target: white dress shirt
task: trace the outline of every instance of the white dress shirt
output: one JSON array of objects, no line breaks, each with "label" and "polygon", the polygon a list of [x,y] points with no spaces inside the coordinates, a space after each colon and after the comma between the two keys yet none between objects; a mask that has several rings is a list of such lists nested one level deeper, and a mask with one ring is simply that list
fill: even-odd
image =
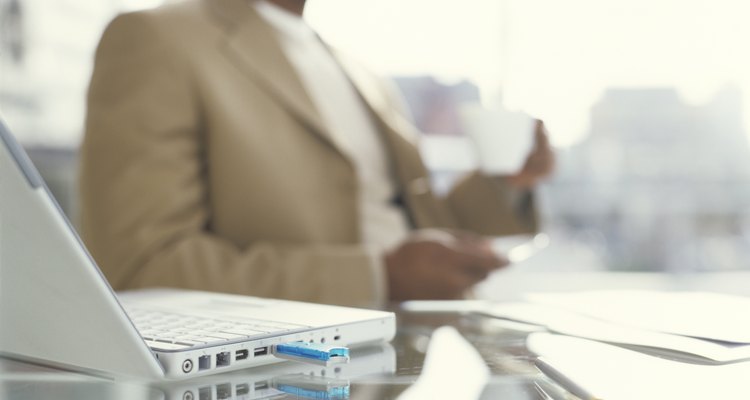
[{"label": "white dress shirt", "polygon": [[407,219],[402,208],[393,204],[392,200],[396,193],[396,186],[390,168],[384,145],[366,106],[339,64],[317,35],[301,17],[265,1],[256,1],[255,6],[260,15],[276,29],[284,52],[298,73],[305,87],[337,146],[351,161],[357,173],[358,185],[361,235],[363,243],[376,250],[373,254],[374,271],[378,291],[384,296],[384,273],[381,259],[383,250],[394,246],[405,238],[409,230]]}]

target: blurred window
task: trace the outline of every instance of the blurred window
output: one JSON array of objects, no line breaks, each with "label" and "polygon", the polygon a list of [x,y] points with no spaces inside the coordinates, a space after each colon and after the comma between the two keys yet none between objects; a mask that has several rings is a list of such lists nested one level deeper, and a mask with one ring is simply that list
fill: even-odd
[{"label": "blurred window", "polygon": [[[553,241],[549,251],[528,261],[542,268],[692,271],[750,269],[750,158],[747,141],[750,124],[750,53],[744,50],[750,27],[746,22],[750,5],[732,0],[705,2],[672,0],[407,0],[311,0],[307,17],[329,41],[354,54],[379,73],[396,77],[416,123],[426,134],[423,141],[426,160],[436,177],[437,189],[443,192],[460,173],[477,164],[463,134],[456,110],[464,103],[480,100],[486,106],[522,110],[545,120],[560,154],[556,178],[539,189],[546,228]],[[477,97],[466,87],[475,86]]]},{"label": "blurred window", "polygon": [[[472,147],[463,132],[460,109],[466,103],[520,110],[544,119],[560,152],[557,176],[539,189],[545,228],[552,240],[550,249],[526,262],[545,268],[695,271],[750,269],[750,170],[747,137],[750,131],[750,56],[744,43],[750,35],[750,5],[733,0],[697,1],[669,0],[419,0],[308,0],[307,20],[329,41],[379,73],[395,78],[414,121],[424,132],[424,155],[434,175],[438,191],[445,191],[458,176],[477,165]],[[73,153],[81,138],[85,108],[85,93],[92,66],[93,52],[105,25],[119,12],[158,5],[161,0],[0,0],[0,112],[27,146],[63,148]]]}]

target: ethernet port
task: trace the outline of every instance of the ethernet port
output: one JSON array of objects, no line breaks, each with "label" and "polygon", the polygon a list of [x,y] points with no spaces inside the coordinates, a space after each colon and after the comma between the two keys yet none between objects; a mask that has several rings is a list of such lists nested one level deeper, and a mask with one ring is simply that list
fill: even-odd
[{"label": "ethernet port", "polygon": [[221,367],[230,365],[231,356],[231,352],[222,352],[216,354],[216,367]]},{"label": "ethernet port", "polygon": [[229,383],[224,383],[216,386],[217,394],[217,400],[223,400],[228,399],[232,397],[232,385]]}]

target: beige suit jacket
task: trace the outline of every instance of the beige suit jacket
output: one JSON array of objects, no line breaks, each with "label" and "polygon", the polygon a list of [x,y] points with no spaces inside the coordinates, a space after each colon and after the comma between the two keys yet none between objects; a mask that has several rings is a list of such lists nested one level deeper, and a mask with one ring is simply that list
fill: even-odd
[{"label": "beige suit jacket", "polygon": [[[204,0],[179,3],[148,11],[121,15],[110,24],[100,41],[89,91],[86,133],[81,152],[82,227],[85,241],[114,289],[154,286],[170,286],[350,305],[371,305],[376,296],[371,250],[359,238],[357,179],[351,161],[336,147],[302,84],[274,36],[272,29],[245,0]],[[491,235],[534,231],[534,217],[516,218],[496,180],[475,173],[462,182],[446,199],[437,199],[429,189],[427,174],[413,142],[412,129],[398,113],[380,83],[355,68],[347,71],[370,108],[386,143],[395,178],[415,227],[464,228]]]}]

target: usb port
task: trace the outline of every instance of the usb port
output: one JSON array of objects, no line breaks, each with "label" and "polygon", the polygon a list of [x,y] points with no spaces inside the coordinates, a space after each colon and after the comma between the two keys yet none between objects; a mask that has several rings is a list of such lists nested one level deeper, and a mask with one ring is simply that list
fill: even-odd
[{"label": "usb port", "polygon": [[266,355],[268,354],[268,347],[258,347],[254,349],[254,357],[256,357]]},{"label": "usb port", "polygon": [[235,360],[238,361],[247,359],[249,355],[249,351],[245,349],[241,350],[237,350],[235,353]]}]

